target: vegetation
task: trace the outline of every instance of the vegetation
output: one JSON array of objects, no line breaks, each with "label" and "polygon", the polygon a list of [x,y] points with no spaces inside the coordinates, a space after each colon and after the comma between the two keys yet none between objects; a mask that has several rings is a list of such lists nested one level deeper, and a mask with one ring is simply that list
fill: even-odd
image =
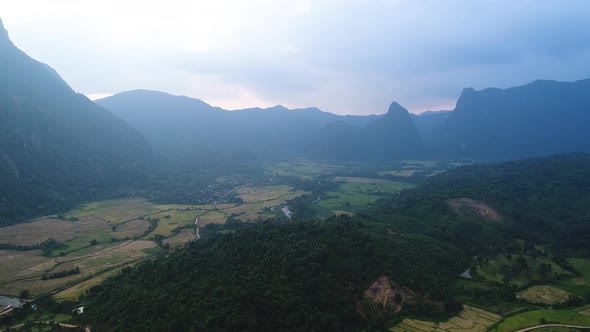
[{"label": "vegetation", "polygon": [[511,332],[520,329],[532,326],[550,323],[557,323],[584,326],[590,326],[590,317],[582,315],[576,312],[568,310],[536,310],[532,311],[524,312],[510,317],[506,319],[494,328],[489,331],[494,332]]},{"label": "vegetation", "polygon": [[[192,243],[188,249],[173,253],[170,257],[143,264],[90,290],[82,300],[88,306],[84,318],[98,330],[154,329],[159,330],[264,330],[294,328],[309,330],[356,330],[367,322],[357,314],[357,302],[371,283],[381,275],[387,275],[396,283],[410,287],[416,291],[430,294],[430,300],[421,300],[407,310],[423,315],[447,315],[430,301],[446,300],[450,296],[443,285],[451,280],[461,267],[457,251],[451,247],[418,235],[401,235],[394,237],[384,234],[376,234],[363,223],[342,217],[323,222],[278,224],[264,223],[230,234]],[[366,313],[370,322],[380,325],[384,312]],[[181,305],[172,307],[168,304],[172,299]]]},{"label": "vegetation", "polygon": [[75,268],[69,270],[65,270],[57,272],[42,275],[42,280],[46,280],[51,279],[60,278],[80,273],[80,269],[79,267],[75,267]]}]

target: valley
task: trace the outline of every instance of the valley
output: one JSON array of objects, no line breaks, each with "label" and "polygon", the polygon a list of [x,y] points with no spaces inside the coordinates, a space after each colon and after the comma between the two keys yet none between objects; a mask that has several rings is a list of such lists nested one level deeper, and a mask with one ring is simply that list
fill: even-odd
[{"label": "valley", "polygon": [[[122,6],[105,3],[90,10],[79,4],[24,5],[21,12],[3,10],[14,4],[0,3],[2,15],[9,15],[18,44],[33,36],[42,40],[23,43],[35,58],[16,47],[0,19],[0,331],[322,331],[463,332],[590,331],[590,85],[584,36],[571,33],[576,24],[589,25],[587,6],[580,5],[562,22],[549,19],[568,12],[569,4],[533,6],[527,2],[494,8],[496,4],[419,5],[384,1],[339,4],[329,2],[280,3],[270,12],[267,4],[218,2],[203,10],[184,10],[204,3],[197,0],[167,11],[163,3]],[[483,12],[485,20],[501,13],[497,31],[477,28]],[[58,19],[68,45],[53,36],[50,21]],[[35,59],[48,59],[77,85],[72,88],[52,67]],[[569,81],[538,79],[540,74]],[[42,32],[28,27],[43,22]],[[218,107],[194,97],[202,95]],[[113,18],[130,9],[134,14]],[[455,31],[444,30],[458,23]]]}]

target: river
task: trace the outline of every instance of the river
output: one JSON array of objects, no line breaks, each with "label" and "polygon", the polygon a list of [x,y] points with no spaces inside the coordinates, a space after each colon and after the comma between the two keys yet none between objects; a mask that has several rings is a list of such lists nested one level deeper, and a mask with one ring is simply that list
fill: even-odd
[{"label": "river", "polygon": [[15,306],[21,304],[21,303],[20,299],[16,298],[13,298],[4,296],[0,296],[0,306]]}]

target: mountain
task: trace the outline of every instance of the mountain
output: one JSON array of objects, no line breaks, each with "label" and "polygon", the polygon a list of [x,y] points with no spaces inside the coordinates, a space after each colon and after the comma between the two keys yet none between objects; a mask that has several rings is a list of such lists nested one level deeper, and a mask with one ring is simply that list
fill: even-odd
[{"label": "mountain", "polygon": [[436,135],[435,134],[443,127],[447,120],[451,115],[453,111],[445,110],[439,111],[428,111],[418,114],[411,114],[412,118],[418,129],[426,147],[432,147],[434,142],[433,141]]},{"label": "mountain", "polygon": [[317,159],[354,160],[385,160],[418,157],[422,155],[422,145],[419,133],[407,110],[394,102],[386,115],[354,116],[341,116],[321,111],[316,108],[297,109],[291,110],[279,105],[266,109],[256,108],[228,111],[207,104],[199,100],[152,91],[137,90],[122,93],[96,101],[100,105],[110,110],[143,134],[157,151],[173,160],[191,161],[213,153],[252,158],[283,158],[295,156],[302,156]]},{"label": "mountain", "polygon": [[124,185],[143,177],[151,157],[151,150],[141,135],[129,127],[126,123],[84,96],[73,91],[52,68],[31,58],[14,46],[0,20],[0,121],[0,223],[14,222],[23,217],[32,215],[54,213],[99,193],[103,189]]},{"label": "mountain", "polygon": [[443,155],[473,158],[487,160],[504,160],[579,151],[590,151],[590,132],[587,127],[590,122],[590,79],[573,82],[538,81],[522,86],[505,89],[490,88],[479,91],[470,88],[464,90],[452,114],[436,138],[437,148]]},{"label": "mountain", "polygon": [[396,102],[392,102],[385,116],[370,123],[365,126],[362,139],[367,159],[379,160],[406,159],[419,158],[423,156],[423,144],[418,130],[407,109],[403,107]]}]

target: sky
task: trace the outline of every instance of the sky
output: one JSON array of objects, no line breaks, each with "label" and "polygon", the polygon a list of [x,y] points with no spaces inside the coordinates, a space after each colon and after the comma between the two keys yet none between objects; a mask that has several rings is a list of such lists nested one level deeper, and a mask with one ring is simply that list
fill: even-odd
[{"label": "sky", "polygon": [[165,1],[107,0],[1,0],[0,16],[13,42],[30,56],[53,67],[76,90],[94,99],[128,90],[147,89],[194,97],[227,109],[281,105],[292,108],[313,107],[336,114],[382,114],[393,100],[415,113],[431,110],[453,109],[463,88],[509,87],[526,84],[537,79],[573,81],[590,77],[590,0],[537,1],[521,0],[380,0],[215,0],[207,1],[169,0]]}]

